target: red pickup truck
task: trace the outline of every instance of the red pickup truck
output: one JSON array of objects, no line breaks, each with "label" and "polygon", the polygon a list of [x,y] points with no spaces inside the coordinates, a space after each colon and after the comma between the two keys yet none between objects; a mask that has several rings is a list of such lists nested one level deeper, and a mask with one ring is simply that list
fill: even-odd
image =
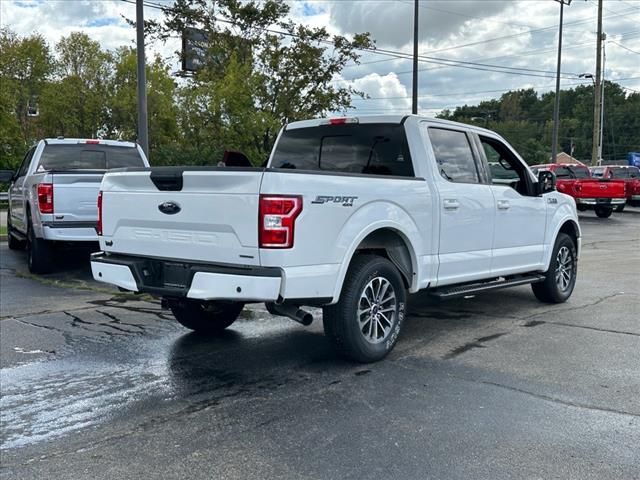
[{"label": "red pickup truck", "polygon": [[590,171],[586,166],[577,164],[548,164],[531,166],[536,173],[542,170],[552,171],[556,176],[556,187],[558,191],[574,197],[578,210],[582,211],[593,209],[598,217],[607,218],[611,215],[614,209],[626,203],[626,191],[625,182],[621,180],[612,180],[604,178],[593,178]]},{"label": "red pickup truck", "polygon": [[[640,206],[640,170],[637,166],[625,165],[614,165],[610,166],[600,166],[590,168],[593,178],[615,179],[624,181],[626,185],[626,194],[627,204],[634,206]],[[615,210],[619,212],[623,211],[625,205],[620,205]]]}]

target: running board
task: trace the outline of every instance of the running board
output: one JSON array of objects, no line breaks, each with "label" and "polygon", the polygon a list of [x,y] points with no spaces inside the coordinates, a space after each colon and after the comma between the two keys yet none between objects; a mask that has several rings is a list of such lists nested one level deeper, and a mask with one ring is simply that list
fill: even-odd
[{"label": "running board", "polygon": [[462,296],[471,295],[488,291],[533,283],[541,282],[545,279],[545,275],[541,274],[532,274],[528,275],[520,275],[506,278],[502,277],[489,282],[476,283],[459,285],[441,287],[430,291],[431,295],[441,299],[448,299]]}]

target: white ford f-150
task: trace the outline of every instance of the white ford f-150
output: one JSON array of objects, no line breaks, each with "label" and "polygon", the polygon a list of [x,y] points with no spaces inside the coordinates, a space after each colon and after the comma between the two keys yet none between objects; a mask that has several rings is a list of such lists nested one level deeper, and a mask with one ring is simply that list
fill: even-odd
[{"label": "white ford f-150", "polygon": [[[303,306],[322,306],[324,330],[340,352],[357,361],[374,361],[383,358],[395,345],[405,317],[407,293],[425,290],[438,297],[445,298],[531,283],[534,294],[543,302],[565,302],[575,285],[581,236],[574,199],[554,190],[554,175],[544,171],[537,179],[517,153],[497,134],[477,127],[416,116],[381,116],[302,121],[285,125],[277,139],[266,168],[142,168],[108,173],[103,179],[99,200],[99,229],[101,252],[93,255],[91,263],[94,278],[134,292],[146,292],[160,297],[181,324],[199,332],[216,333],[232,324],[246,303],[265,302],[270,312],[308,324],[313,319]],[[508,172],[498,181],[493,180],[489,162],[496,163]]]},{"label": "white ford f-150", "polygon": [[8,242],[11,249],[27,248],[29,270],[35,273],[47,273],[51,268],[54,255],[50,248],[57,242],[97,242],[96,224],[98,215],[96,202],[103,175],[108,169],[130,167],[149,167],[148,162],[142,150],[137,144],[129,142],[91,139],[73,139],[51,138],[40,141],[28,151],[17,171],[1,171],[0,179],[9,181],[9,209],[7,217]]}]

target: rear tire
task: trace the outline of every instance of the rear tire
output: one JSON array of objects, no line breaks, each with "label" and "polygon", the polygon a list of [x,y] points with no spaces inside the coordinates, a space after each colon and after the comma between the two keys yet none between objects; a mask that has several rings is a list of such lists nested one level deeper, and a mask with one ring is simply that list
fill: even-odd
[{"label": "rear tire", "polygon": [[28,215],[27,238],[28,267],[30,272],[36,274],[42,274],[49,273],[52,269],[52,255],[50,242],[36,237],[34,232],[30,215]]},{"label": "rear tire", "polygon": [[406,300],[406,289],[399,271],[392,262],[385,258],[373,255],[357,255],[353,260],[347,273],[339,300],[336,304],[324,307],[323,312],[324,331],[341,355],[358,362],[367,363],[381,360],[393,349],[398,339],[405,316]]},{"label": "rear tire", "polygon": [[549,268],[545,274],[545,280],[541,282],[532,284],[532,290],[537,299],[545,303],[563,303],[570,297],[575,286],[577,270],[577,252],[575,244],[572,238],[564,233],[560,233],[557,238],[555,243]]},{"label": "rear tire", "polygon": [[212,335],[218,334],[235,322],[244,307],[243,303],[227,302],[203,301],[184,299],[183,300],[172,302],[170,308],[177,321],[183,326],[201,334]]},{"label": "rear tire", "polygon": [[597,207],[599,206],[595,207],[595,211],[596,215],[600,218],[608,218],[612,215],[613,211],[613,207]]},{"label": "rear tire", "polygon": [[620,213],[624,211],[626,205],[624,204],[617,206],[615,210],[616,212]]}]

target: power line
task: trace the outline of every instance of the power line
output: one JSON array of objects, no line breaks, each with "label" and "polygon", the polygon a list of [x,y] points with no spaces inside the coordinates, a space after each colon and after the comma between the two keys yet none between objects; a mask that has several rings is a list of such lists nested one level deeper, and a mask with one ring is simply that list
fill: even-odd
[{"label": "power line", "polygon": [[[422,55],[418,57],[420,62],[452,67],[463,68],[481,71],[487,71],[506,74],[546,78],[552,78],[555,72],[540,70],[517,67],[511,67],[487,64],[434,57],[429,57]],[[375,48],[359,48],[358,50],[370,52],[374,54],[381,55],[392,56],[396,58],[412,58],[411,54],[392,50]],[[275,34],[299,38],[297,34],[266,28],[260,29]],[[166,11],[175,9],[148,2],[142,2],[146,6]],[[231,21],[214,17],[215,21],[236,25],[236,22]],[[563,77],[570,80],[578,75],[574,73],[565,73],[565,75],[571,75],[571,77]],[[336,45],[332,41],[321,41],[321,43]],[[126,3],[135,3],[135,0],[120,0]],[[538,73],[547,73],[551,75],[542,75]]]},{"label": "power line", "polygon": [[640,55],[640,52],[633,50],[615,41],[611,40],[608,42],[616,45],[632,53]]}]

